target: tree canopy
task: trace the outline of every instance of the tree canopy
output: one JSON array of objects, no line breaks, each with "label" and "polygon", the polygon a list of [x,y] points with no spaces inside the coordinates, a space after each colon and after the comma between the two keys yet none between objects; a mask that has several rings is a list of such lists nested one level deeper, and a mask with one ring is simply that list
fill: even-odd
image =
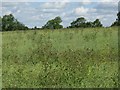
[{"label": "tree canopy", "polygon": [[103,25],[101,23],[99,19],[96,19],[93,23],[93,27],[102,27]]},{"label": "tree canopy", "polygon": [[5,31],[18,30],[25,30],[29,28],[23,24],[16,19],[15,18],[12,14],[8,14],[10,15],[4,15],[2,19],[2,30]]},{"label": "tree canopy", "polygon": [[[3,30],[1,31],[5,31],[20,30],[27,30],[31,28],[29,28],[22,23],[17,20],[12,14],[8,14],[10,15],[5,15],[2,17],[0,17],[0,31]],[[101,27],[103,26],[99,19],[94,20],[96,21],[91,22],[87,22],[87,21],[84,17],[80,17],[78,18],[74,21],[73,21],[69,24],[72,24],[68,27],[66,28],[77,28],[84,27],[82,28],[91,27]],[[64,27],[60,24],[62,21],[61,17],[57,16],[59,17],[55,17],[55,18],[50,20],[43,26],[41,27],[43,28],[37,28],[37,26],[36,26],[33,28],[31,29],[41,29],[39,30],[44,29],[60,29]],[[117,17],[116,21],[110,26],[120,26],[120,12],[117,13]]]},{"label": "tree canopy", "polygon": [[45,29],[58,29],[63,28],[63,26],[59,24],[63,21],[62,20],[60,17],[56,17],[53,19],[48,21],[42,28]]},{"label": "tree canopy", "polygon": [[0,32],[2,29],[2,18],[0,16]]},{"label": "tree canopy", "polygon": [[120,12],[118,12],[117,14],[117,18],[116,21],[110,26],[120,26]]},{"label": "tree canopy", "polygon": [[79,17],[81,18],[78,18],[70,24],[72,25],[68,27],[70,28],[74,28],[85,27],[83,28],[88,27],[102,27],[102,25],[99,19],[97,19],[93,22],[86,22],[86,19],[83,17]]},{"label": "tree canopy", "polygon": [[76,28],[80,27],[84,27],[86,19],[83,17],[79,18],[76,19],[76,20],[72,22],[70,28],[73,28],[78,27]]}]

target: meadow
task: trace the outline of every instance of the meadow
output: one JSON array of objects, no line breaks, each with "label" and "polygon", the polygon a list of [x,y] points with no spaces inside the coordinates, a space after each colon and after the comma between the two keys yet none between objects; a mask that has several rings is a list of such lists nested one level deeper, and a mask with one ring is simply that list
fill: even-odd
[{"label": "meadow", "polygon": [[118,86],[118,27],[110,27],[106,28],[102,27],[103,28],[76,28],[70,29],[40,30],[35,30],[17,31],[13,31],[1,32],[2,34],[2,86],[5,88],[117,88]]}]

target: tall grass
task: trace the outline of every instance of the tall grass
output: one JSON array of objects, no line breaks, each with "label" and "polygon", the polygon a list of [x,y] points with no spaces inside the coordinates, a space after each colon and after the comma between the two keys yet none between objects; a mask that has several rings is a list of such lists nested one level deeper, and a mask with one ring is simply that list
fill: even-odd
[{"label": "tall grass", "polygon": [[2,55],[2,59],[3,87],[12,87],[27,88],[27,87],[36,88],[89,88],[99,87],[106,88],[113,88],[118,87],[118,42],[118,38],[117,34],[118,32],[117,27],[113,27],[109,28],[89,28],[83,29],[85,28],[77,29],[71,29],[45,30],[23,31],[3,32],[2,35],[3,40],[2,45],[3,52]]}]

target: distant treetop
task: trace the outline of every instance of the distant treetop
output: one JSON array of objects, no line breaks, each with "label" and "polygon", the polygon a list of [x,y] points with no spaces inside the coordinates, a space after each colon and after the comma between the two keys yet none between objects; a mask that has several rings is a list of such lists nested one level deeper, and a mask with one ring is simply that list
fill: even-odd
[{"label": "distant treetop", "polygon": [[50,20],[43,26],[41,27],[44,29],[58,29],[63,28],[63,26],[59,24],[63,21],[62,20],[60,17],[55,17],[54,19]]}]

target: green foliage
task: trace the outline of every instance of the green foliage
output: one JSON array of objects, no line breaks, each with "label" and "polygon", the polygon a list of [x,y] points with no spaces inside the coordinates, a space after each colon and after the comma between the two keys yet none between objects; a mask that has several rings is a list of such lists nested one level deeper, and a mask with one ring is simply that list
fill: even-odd
[{"label": "green foliage", "polygon": [[80,17],[82,18],[77,18],[76,20],[72,22],[70,27],[75,28],[73,27],[78,27],[76,28],[80,27],[84,27],[85,23],[85,21],[86,21],[84,17]]},{"label": "green foliage", "polygon": [[118,26],[118,21],[116,21],[110,26]]},{"label": "green foliage", "polygon": [[118,31],[117,27],[111,27],[109,28],[85,28],[79,29],[80,28],[75,29],[45,30],[38,31],[40,30],[29,31],[1,32],[2,34],[3,39],[2,46],[2,82],[3,88],[38,88],[117,88],[118,86],[118,35]]},{"label": "green foliage", "polygon": [[118,12],[117,15],[118,18],[116,20],[111,26],[120,26],[120,12]]},{"label": "green foliage", "polygon": [[37,29],[37,26],[35,26],[34,29]]},{"label": "green foliage", "polygon": [[25,30],[29,28],[27,27],[23,24],[18,21],[17,22],[17,18],[16,20],[12,14],[8,14],[10,15],[4,15],[2,19],[2,31],[6,31],[19,30]]},{"label": "green foliage", "polygon": [[60,17],[55,17],[55,19],[50,20],[41,28],[46,29],[58,29],[63,28],[63,26],[59,24],[62,22],[62,21]]},{"label": "green foliage", "polygon": [[2,31],[2,18],[0,16],[0,31]]},{"label": "green foliage", "polygon": [[96,19],[93,23],[93,27],[102,27],[102,25],[99,19]]},{"label": "green foliage", "polygon": [[86,22],[86,19],[83,17],[79,18],[78,18],[70,24],[72,25],[68,27],[70,28],[74,28],[85,27],[83,28],[90,27],[102,27],[102,25],[100,21],[98,20],[100,19],[97,19],[93,22]]},{"label": "green foliage", "polygon": [[118,19],[117,18],[118,24],[119,27],[120,25],[120,10],[117,15]]},{"label": "green foliage", "polygon": [[86,22],[86,27],[93,27],[93,22]]}]

